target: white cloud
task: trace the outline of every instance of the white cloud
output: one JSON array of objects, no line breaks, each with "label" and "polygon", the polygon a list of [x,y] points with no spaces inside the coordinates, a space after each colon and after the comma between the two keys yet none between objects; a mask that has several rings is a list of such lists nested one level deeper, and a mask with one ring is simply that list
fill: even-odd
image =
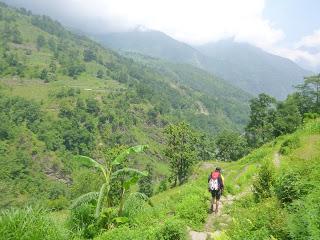
[{"label": "white cloud", "polygon": [[313,34],[304,37],[295,45],[298,47],[320,47],[320,29],[313,31]]},{"label": "white cloud", "polygon": [[[176,39],[185,42],[196,45],[232,37],[236,41],[250,43],[272,53],[289,58],[299,63],[304,62],[306,66],[312,69],[320,69],[320,53],[315,51],[320,51],[320,29],[316,31],[312,34],[304,37],[292,47],[280,48],[278,43],[285,38],[285,33],[274,25],[270,20],[264,18],[263,13],[266,0],[133,0],[29,0],[5,0],[4,1],[21,6],[25,6],[39,13],[44,13],[61,20],[66,24],[70,26],[84,31],[93,33],[111,31],[125,31],[141,26],[151,29],[162,31]],[[313,51],[308,51],[308,49],[313,48]]]},{"label": "white cloud", "polygon": [[89,1],[81,0],[71,0],[73,3],[85,17],[97,17],[115,25],[121,30],[134,28],[138,25],[142,25],[148,28],[162,31],[179,40],[194,44],[200,44],[229,37],[234,37],[239,41],[247,41],[260,46],[269,45],[274,43],[283,38],[284,34],[281,30],[275,29],[269,21],[263,19],[262,14],[265,4],[265,0],[196,0],[137,0],[133,1],[129,0],[93,0]]},{"label": "white cloud", "polygon": [[313,71],[318,71],[320,68],[320,52],[316,53],[311,53],[305,50],[298,49],[282,48],[278,48],[276,47],[271,50],[272,53],[291,59],[291,60],[300,64],[306,68],[307,68]]},{"label": "white cloud", "polygon": [[320,70],[320,28],[319,30],[315,30],[311,35],[309,35],[302,37],[300,41],[294,43],[292,48],[279,48],[275,46],[268,50],[278,55],[286,57],[290,59],[315,72]]}]

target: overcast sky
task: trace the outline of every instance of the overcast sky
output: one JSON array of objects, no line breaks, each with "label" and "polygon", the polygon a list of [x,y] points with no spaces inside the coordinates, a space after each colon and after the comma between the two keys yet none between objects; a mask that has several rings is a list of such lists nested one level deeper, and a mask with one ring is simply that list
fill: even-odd
[{"label": "overcast sky", "polygon": [[1,0],[9,4],[26,7],[36,13],[47,14],[69,26],[86,32],[97,33],[103,33],[109,31],[122,31],[131,30],[139,26],[143,26],[147,28],[162,31],[176,39],[194,45],[198,45],[212,41],[216,41],[232,37],[237,41],[250,43],[272,53],[287,57],[312,70],[320,70],[320,0],[314,0]]}]

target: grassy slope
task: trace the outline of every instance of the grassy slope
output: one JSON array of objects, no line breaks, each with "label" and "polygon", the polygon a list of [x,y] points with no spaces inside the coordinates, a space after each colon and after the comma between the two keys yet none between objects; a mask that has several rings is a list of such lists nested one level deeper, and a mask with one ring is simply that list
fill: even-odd
[{"label": "grassy slope", "polygon": [[[171,189],[152,197],[153,207],[146,205],[139,212],[135,213],[132,217],[131,223],[133,227],[129,228],[125,226],[110,231],[98,238],[102,240],[107,239],[152,239],[153,233],[156,229],[169,219],[177,219],[183,221],[189,228],[199,231],[204,231],[207,218],[207,209],[209,205],[210,194],[207,191],[207,176],[216,165],[222,166],[226,184],[225,196],[232,195],[238,196],[251,195],[250,187],[258,168],[264,161],[268,161],[274,164],[275,159],[275,155],[279,150],[283,142],[289,139],[298,138],[300,142],[299,147],[291,149],[287,156],[280,156],[280,167],[275,166],[277,175],[291,166],[300,166],[308,162],[318,162],[320,157],[320,119],[307,124],[296,132],[290,135],[282,136],[254,151],[242,159],[236,162],[220,162],[202,163],[194,169],[194,174],[189,182],[182,186]],[[228,218],[221,217],[214,220],[210,226],[211,231],[222,230],[226,230],[229,223]],[[223,211],[230,216],[242,221],[241,216],[236,215],[246,210],[244,206],[238,205],[234,209],[230,204],[229,207],[225,207]],[[309,173],[311,177],[319,183],[319,180],[313,171]],[[221,235],[221,239],[228,239],[227,235]]]}]

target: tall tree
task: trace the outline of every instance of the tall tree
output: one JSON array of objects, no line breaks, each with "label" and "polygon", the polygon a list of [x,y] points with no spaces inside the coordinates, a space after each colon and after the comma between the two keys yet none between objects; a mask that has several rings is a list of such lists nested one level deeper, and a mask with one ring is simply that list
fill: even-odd
[{"label": "tall tree", "polygon": [[224,131],[218,135],[216,142],[216,155],[217,159],[225,161],[232,161],[237,160],[244,156],[247,152],[247,143],[244,137],[240,136],[238,133],[229,131]]},{"label": "tall tree", "polygon": [[320,74],[316,75],[310,76],[304,79],[304,83],[296,87],[298,91],[298,94],[300,98],[300,102],[299,107],[303,112],[302,111],[303,114],[307,112],[313,112],[320,113]]},{"label": "tall tree", "polygon": [[188,124],[183,122],[178,124],[167,127],[165,131],[167,138],[167,145],[165,150],[165,154],[170,160],[170,166],[171,174],[170,179],[174,186],[176,186],[178,182],[180,186],[182,184],[187,180],[191,170],[191,168],[197,157],[197,153],[195,145],[196,141],[195,138],[195,134]]},{"label": "tall tree", "polygon": [[292,96],[289,96],[286,100],[286,101],[279,103],[277,107],[277,111],[275,116],[274,127],[274,133],[275,137],[285,134],[294,132],[302,122],[302,118],[295,100]]},{"label": "tall tree", "polygon": [[267,95],[263,93],[256,98],[250,100],[250,110],[251,108],[250,116],[250,120],[245,130],[247,139],[249,145],[253,147],[257,147],[268,141],[272,139],[274,130],[273,123],[275,118],[276,108],[276,101],[274,98]]}]

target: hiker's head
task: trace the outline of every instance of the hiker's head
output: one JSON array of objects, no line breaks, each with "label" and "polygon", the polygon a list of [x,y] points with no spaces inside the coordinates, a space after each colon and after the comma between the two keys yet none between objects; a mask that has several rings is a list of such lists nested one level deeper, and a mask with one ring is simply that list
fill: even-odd
[{"label": "hiker's head", "polygon": [[220,172],[221,172],[221,168],[220,167],[216,167],[215,171]]}]

